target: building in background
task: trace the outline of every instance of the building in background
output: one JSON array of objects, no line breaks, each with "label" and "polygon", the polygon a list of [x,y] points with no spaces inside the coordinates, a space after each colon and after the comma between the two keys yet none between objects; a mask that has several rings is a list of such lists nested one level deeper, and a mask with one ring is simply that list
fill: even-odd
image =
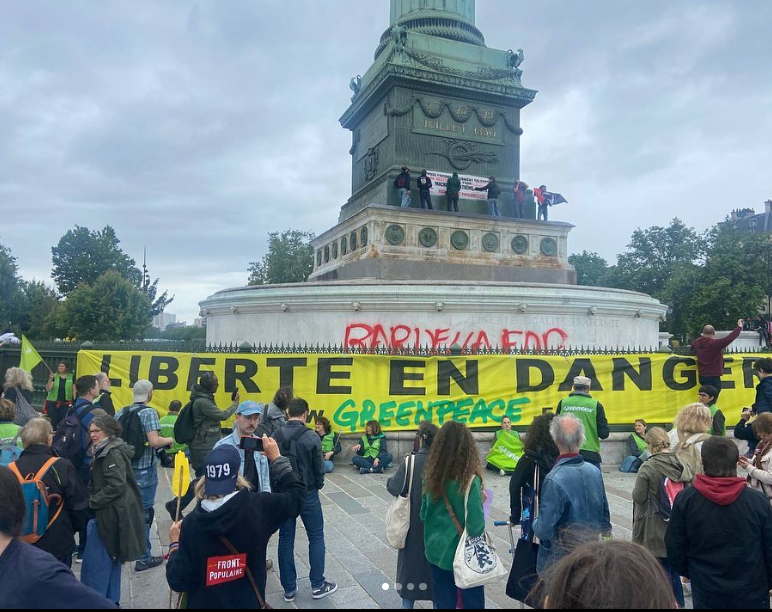
[{"label": "building in background", "polygon": [[160,313],[153,318],[152,327],[156,328],[162,331],[166,330],[167,327],[176,323],[177,315],[169,313]]}]

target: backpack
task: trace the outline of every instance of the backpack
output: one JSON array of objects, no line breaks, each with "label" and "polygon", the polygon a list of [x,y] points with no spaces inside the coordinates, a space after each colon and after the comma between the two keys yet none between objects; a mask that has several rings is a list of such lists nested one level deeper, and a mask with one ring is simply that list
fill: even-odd
[{"label": "backpack", "polygon": [[501,190],[498,186],[497,184],[492,184],[488,191],[488,195],[489,199],[496,199],[500,196],[501,192]]},{"label": "backpack", "polygon": [[697,448],[697,444],[712,437],[704,433],[691,442],[687,442],[692,436],[686,439],[679,430],[678,435],[679,441],[675,449],[674,453],[684,466],[689,466],[692,470],[692,474],[697,475],[703,473],[702,464],[700,453]]},{"label": "backpack", "polygon": [[182,408],[177,420],[174,425],[174,439],[178,444],[187,445],[191,443],[195,437],[196,431],[193,407],[196,400],[192,400]]},{"label": "backpack", "polygon": [[[61,496],[54,494],[49,495],[47,488],[42,479],[57,461],[58,457],[51,457],[41,468],[36,475],[30,474],[25,477],[19,472],[16,462],[12,462],[8,467],[16,476],[21,486],[26,508],[23,528],[19,539],[30,544],[38,542],[59,516],[64,506]],[[49,520],[51,503],[58,503],[58,508],[54,516]]]},{"label": "backpack", "polygon": [[139,415],[140,411],[148,407],[144,406],[139,408],[125,407],[118,421],[123,430],[122,437],[126,443],[134,449],[133,460],[137,461],[143,457],[146,446],[147,437]]},{"label": "backpack", "polygon": [[673,505],[677,496],[684,490],[685,486],[684,482],[676,482],[662,475],[659,488],[659,503],[657,507],[657,511],[664,522],[669,523],[671,518]]},{"label": "backpack", "polygon": [[18,446],[19,434],[18,432],[15,437],[11,439],[9,438],[0,440],[0,465],[7,467],[12,463],[18,460],[24,450]]},{"label": "backpack", "polygon": [[77,410],[73,410],[65,419],[60,422],[55,433],[52,445],[52,449],[57,456],[71,461],[76,468],[80,468],[87,449],[91,444],[90,440],[84,449],[82,438],[82,433],[84,429],[82,422],[83,417],[99,407],[92,404],[78,416]]},{"label": "backpack", "polygon": [[402,188],[406,188],[407,186],[407,182],[406,177],[402,174],[400,174],[397,178],[395,182],[396,187],[401,189]]},{"label": "backpack", "polygon": [[284,428],[277,433],[275,438],[277,442],[282,456],[288,458],[292,467],[294,473],[304,480],[304,477],[299,469],[298,459],[299,455],[298,445],[298,441],[303,434],[310,431],[304,426],[287,439],[284,438],[285,430]]}]

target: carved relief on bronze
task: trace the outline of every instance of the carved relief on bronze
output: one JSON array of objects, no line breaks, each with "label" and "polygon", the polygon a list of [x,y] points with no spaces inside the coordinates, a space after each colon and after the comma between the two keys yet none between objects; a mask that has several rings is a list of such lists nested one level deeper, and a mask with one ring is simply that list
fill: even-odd
[{"label": "carved relief on bronze", "polygon": [[365,181],[371,181],[377,175],[379,166],[379,152],[377,147],[368,150],[369,151],[365,158],[364,171]]},{"label": "carved relief on bronze", "polygon": [[557,242],[552,238],[544,238],[541,242],[541,252],[546,256],[552,257],[557,255]]},{"label": "carved relief on bronze", "polygon": [[466,231],[458,230],[453,233],[451,237],[451,243],[453,247],[457,250],[466,250],[469,245],[469,236]]},{"label": "carved relief on bronze", "polygon": [[497,234],[492,233],[488,233],[483,236],[482,241],[482,245],[484,250],[488,252],[497,252],[499,249],[499,238]]},{"label": "carved relief on bronze", "polygon": [[448,160],[451,165],[458,170],[465,171],[474,163],[478,163],[495,164],[499,163],[499,156],[491,150],[483,151],[478,150],[478,144],[473,142],[456,140],[456,139],[440,139],[445,151],[428,152],[428,154],[442,157]]},{"label": "carved relief on bronze", "polygon": [[436,246],[438,239],[437,233],[434,229],[430,228],[425,228],[420,231],[419,236],[419,240],[422,246],[429,248]]},{"label": "carved relief on bronze", "polygon": [[395,224],[396,225],[391,225],[386,229],[385,236],[387,241],[391,244],[395,246],[402,244],[405,238],[405,231],[403,227]]},{"label": "carved relief on bronze", "polygon": [[518,235],[513,238],[511,244],[513,252],[521,255],[527,253],[529,246],[529,242],[527,237],[523,235]]}]

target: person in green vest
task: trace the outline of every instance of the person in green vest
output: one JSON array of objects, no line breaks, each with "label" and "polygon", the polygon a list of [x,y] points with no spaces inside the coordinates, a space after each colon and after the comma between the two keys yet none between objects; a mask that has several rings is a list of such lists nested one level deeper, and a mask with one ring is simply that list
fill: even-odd
[{"label": "person in green vest", "polygon": [[69,366],[66,362],[60,361],[57,367],[57,374],[52,373],[46,385],[47,396],[44,408],[44,413],[50,420],[55,432],[60,421],[66,418],[68,412],[73,405],[76,396],[76,392],[73,374],[69,372]]},{"label": "person in green vest", "polygon": [[556,411],[558,415],[569,414],[575,417],[584,424],[586,439],[584,445],[580,448],[580,453],[585,461],[592,464],[600,470],[602,461],[600,453],[600,441],[609,438],[610,432],[604,408],[601,403],[591,397],[590,392],[592,383],[589,378],[582,376],[576,376],[573,382],[573,389],[569,396],[559,402]]},{"label": "person in green vest", "polygon": [[622,463],[620,467],[620,472],[631,473],[637,473],[643,462],[647,460],[651,455],[646,441],[647,425],[646,421],[642,419],[637,419],[634,424],[634,433],[630,435],[627,441],[627,446],[629,455]]},{"label": "person in green vest", "polygon": [[351,449],[357,454],[353,458],[353,464],[360,469],[360,474],[383,473],[385,469],[389,467],[393,460],[393,456],[388,453],[386,437],[382,432],[380,422],[373,420],[366,423],[366,432],[362,439],[361,443]]},{"label": "person in green vest", "polygon": [[317,417],[315,429],[321,440],[322,445],[324,473],[332,473],[334,469],[333,457],[340,452],[340,446],[337,435],[332,430],[330,421],[325,417]]},{"label": "person in green vest", "polygon": [[508,416],[504,416],[501,421],[501,428],[497,433],[491,449],[486,459],[486,469],[492,471],[498,471],[501,477],[513,474],[518,461],[523,453],[523,444],[517,431],[513,430],[511,420]]},{"label": "person in green vest", "polygon": [[[182,406],[182,401],[175,400],[170,403],[167,415],[163,417],[159,420],[161,428],[160,433],[161,437],[174,439],[174,426],[179,416]],[[187,445],[177,443],[175,440],[168,452],[174,456],[180,451],[188,453],[188,449]]]},{"label": "person in green vest", "polygon": [[16,460],[20,456],[23,449],[23,445],[20,436],[20,432],[21,428],[13,423],[15,416],[15,405],[12,401],[5,399],[0,399],[0,464],[5,465]]},{"label": "person in green vest", "polygon": [[726,437],[726,420],[725,416],[721,410],[716,404],[716,399],[719,393],[716,388],[710,385],[705,385],[699,388],[699,401],[708,407],[711,412],[712,422],[712,426],[709,433],[711,435]]}]

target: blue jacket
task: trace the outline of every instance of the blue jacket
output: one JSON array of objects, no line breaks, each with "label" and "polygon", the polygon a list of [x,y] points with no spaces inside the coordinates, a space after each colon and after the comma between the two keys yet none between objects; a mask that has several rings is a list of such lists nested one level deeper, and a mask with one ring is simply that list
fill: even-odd
[{"label": "blue jacket", "polygon": [[772,377],[767,377],[759,382],[756,388],[756,398],[753,407],[754,413],[761,414],[765,412],[772,412]]},{"label": "blue jacket", "polygon": [[[269,463],[266,457],[262,453],[254,452],[254,457],[260,483],[260,492],[267,493],[271,493],[270,472]],[[235,428],[232,434],[222,439],[215,444],[214,448],[224,445],[230,445],[235,447],[240,454],[241,460],[240,474],[244,476],[245,460],[245,451],[239,448],[240,438]]]},{"label": "blue jacket", "polygon": [[597,541],[602,533],[611,533],[610,513],[601,472],[598,468],[585,462],[581,456],[559,458],[555,466],[545,479],[541,493],[539,515],[533,526],[535,535],[541,540],[536,570],[541,574],[557,561],[568,554],[577,541]]}]

